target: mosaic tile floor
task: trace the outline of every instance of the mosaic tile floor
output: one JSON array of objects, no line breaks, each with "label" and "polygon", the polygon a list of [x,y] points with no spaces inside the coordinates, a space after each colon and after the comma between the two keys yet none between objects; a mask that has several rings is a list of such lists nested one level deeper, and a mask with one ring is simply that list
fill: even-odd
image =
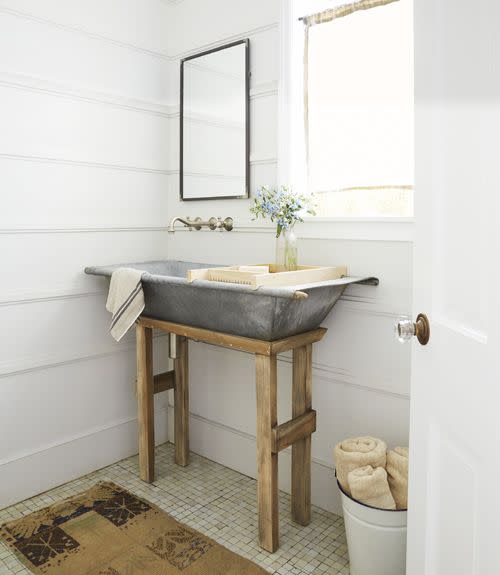
[{"label": "mosaic tile floor", "polygon": [[[138,458],[135,456],[61,486],[50,491],[0,511],[0,524],[27,514],[85,490],[99,480],[109,480],[150,501],[183,523],[213,538],[221,544],[261,565],[270,573],[277,575],[347,575],[349,571],[344,529],[342,518],[317,508],[313,508],[312,521],[308,527],[301,527],[290,520],[290,496],[280,492],[280,549],[272,555],[260,549],[257,540],[256,481],[192,453],[190,465],[186,469],[173,464],[173,445],[165,444],[156,449],[156,471],[157,479],[154,484],[147,485],[138,479]],[[30,575],[25,568],[5,546],[0,543],[0,575]]]}]

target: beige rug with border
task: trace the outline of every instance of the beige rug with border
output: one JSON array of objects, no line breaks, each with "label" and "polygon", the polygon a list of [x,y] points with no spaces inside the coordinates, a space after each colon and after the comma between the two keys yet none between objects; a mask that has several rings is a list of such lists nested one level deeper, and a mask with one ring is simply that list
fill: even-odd
[{"label": "beige rug with border", "polygon": [[230,551],[213,540],[183,525],[151,503],[132,494],[116,484],[109,482],[100,482],[84,492],[61,502],[0,526],[0,538],[9,546],[32,573],[49,575],[264,575],[266,571],[250,561]]}]

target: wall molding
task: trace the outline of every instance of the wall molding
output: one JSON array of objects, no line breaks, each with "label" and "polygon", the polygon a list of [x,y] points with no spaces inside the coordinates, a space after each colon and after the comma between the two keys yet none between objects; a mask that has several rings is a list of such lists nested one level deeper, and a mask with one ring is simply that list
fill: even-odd
[{"label": "wall molding", "polygon": [[217,77],[239,82],[242,83],[244,80],[244,74],[240,74],[229,72],[224,71],[211,66],[206,64],[200,64],[199,61],[191,60],[188,64],[189,70],[193,70],[204,73],[208,73],[217,76]]},{"label": "wall molding", "polygon": [[[232,433],[244,439],[246,439],[255,443],[256,441],[256,436],[247,432],[232,427],[217,421],[201,416],[190,411],[189,414],[190,418],[217,428],[223,431]],[[326,468],[333,472],[334,471],[334,467],[333,463],[313,456],[312,460],[313,462]],[[284,450],[279,452],[280,454],[285,452],[292,453],[291,445]],[[174,410],[174,405],[170,403],[168,405],[168,410]]]},{"label": "wall molding", "polygon": [[[370,305],[374,305],[379,303],[379,298],[374,296],[370,296],[365,294],[361,295],[357,295],[352,293],[348,288],[341,296],[340,300],[344,302],[350,302]],[[384,314],[389,313],[392,317],[393,311],[387,311],[381,310],[381,313]]]},{"label": "wall molding", "polygon": [[[184,122],[191,125],[200,125],[221,128],[233,131],[241,132],[245,130],[245,123],[223,120],[225,119],[214,116],[197,114],[189,114],[191,115],[184,114],[183,119]],[[180,118],[180,113],[177,112],[176,116]]]},{"label": "wall molding", "polygon": [[[299,239],[306,240],[334,240],[396,242],[412,243],[414,235],[414,224],[412,218],[404,219],[396,218],[392,219],[351,219],[311,217],[307,219],[297,227],[296,234]],[[275,234],[275,225],[260,220],[258,222],[244,218],[236,220],[232,233],[253,233]],[[205,229],[199,233],[208,233]],[[178,230],[184,234],[184,229]]]},{"label": "wall molding", "polygon": [[108,227],[84,228],[0,228],[0,235],[13,235],[36,234],[77,234],[100,233],[123,233],[138,232],[142,233],[147,232],[167,232],[167,225],[163,226],[156,226]]},{"label": "wall molding", "polygon": [[[175,54],[168,54],[164,52],[152,50],[139,45],[114,39],[108,36],[96,33],[81,27],[64,24],[48,18],[44,18],[25,11],[18,10],[7,7],[0,4],[0,13],[4,13],[16,17],[84,36],[90,39],[102,42],[116,47],[120,47],[129,50],[145,55],[160,59],[166,62],[175,62],[186,57],[217,46],[264,33],[273,30],[279,30],[279,21],[249,29],[237,34],[226,36],[215,41],[203,44],[193,49],[186,50]],[[179,4],[185,0],[160,0],[164,3],[172,5]]]},{"label": "wall molding", "polygon": [[51,95],[77,101],[101,104],[139,113],[144,113],[169,119],[175,116],[175,109],[167,103],[152,100],[137,98],[132,98],[117,94],[99,91],[83,86],[59,82],[46,78],[15,73],[0,71],[0,86],[21,90]]},{"label": "wall molding", "polygon": [[[410,393],[403,394],[403,393],[392,392],[388,390],[373,387],[347,380],[337,376],[333,373],[331,367],[324,364],[316,364],[316,366],[313,365],[313,376],[330,384],[341,385],[360,391],[390,398],[406,401],[406,402],[410,400]],[[351,378],[355,378],[352,374]]]},{"label": "wall molding", "polygon": [[[276,157],[264,158],[254,158],[250,157],[250,166],[272,166],[278,164],[278,160]],[[170,171],[169,176],[179,176],[179,169],[174,169]],[[252,225],[250,228],[260,230],[259,226]],[[273,227],[269,226],[271,233],[274,229]],[[192,173],[189,175],[198,175],[193,173]],[[265,229],[268,228],[264,225]],[[188,230],[182,230],[185,231],[190,231]],[[209,176],[211,174],[206,174]]]},{"label": "wall molding", "polygon": [[[77,354],[69,356],[61,355],[40,357],[34,360],[28,361],[24,358],[12,362],[8,361],[0,363],[0,379],[31,372],[34,372],[111,356],[135,350],[135,345],[133,341],[133,336],[129,336],[126,340],[116,344],[115,348],[100,352]],[[318,362],[313,362],[313,374],[315,378],[320,379],[329,384],[342,385],[355,389],[388,397],[404,400],[409,400],[409,393],[398,393],[376,387],[368,386],[357,381],[357,376],[348,369],[341,366],[334,366]],[[105,291],[91,291],[79,293],[69,293],[63,295],[32,297],[27,300],[3,304],[7,305],[22,305],[26,303],[35,303],[47,301],[53,301],[83,297],[100,297],[105,295]],[[397,318],[399,314],[390,312],[379,312],[375,310],[357,309],[351,305],[348,310],[363,314]],[[284,364],[291,365],[291,358],[284,355],[278,355],[278,361]],[[225,354],[228,350],[207,344],[213,352]],[[155,338],[167,337],[161,333],[155,333]]]},{"label": "wall molding", "polygon": [[[130,335],[120,342],[115,344],[115,347],[102,351],[95,351],[84,353],[74,353],[70,355],[62,354],[47,355],[32,359],[22,358],[12,361],[8,361],[0,362],[0,380],[13,376],[41,371],[98,359],[106,358],[125,353],[135,352],[134,335]],[[153,335],[154,339],[166,338],[168,335],[160,332]]]},{"label": "wall molding", "polygon": [[209,42],[204,44],[198,45],[194,48],[176,53],[177,54],[171,56],[171,60],[178,61],[189,56],[202,52],[221,45],[233,42],[254,36],[274,30],[279,30],[279,22],[274,22],[272,23],[252,28],[236,34],[222,37],[215,41]]},{"label": "wall molding", "polygon": [[4,159],[6,160],[42,163],[80,167],[93,168],[122,171],[153,174],[167,176],[171,175],[176,172],[173,170],[166,170],[121,164],[67,159],[57,157],[30,155],[16,154],[0,153],[0,160]]},{"label": "wall molding", "polygon": [[[368,386],[358,382],[356,374],[352,373],[349,369],[339,366],[334,366],[314,361],[312,362],[313,371],[313,379],[319,379],[329,384],[346,386],[356,390],[405,401],[409,401],[410,397],[409,393],[399,393],[376,387]],[[290,356],[281,354],[277,356],[278,363],[292,365],[292,360]],[[209,344],[202,344],[210,346],[210,350],[220,354],[225,354],[229,350]],[[253,370],[253,362],[248,354],[249,360],[249,366],[251,362]]]},{"label": "wall molding", "polygon": [[106,295],[106,291],[101,289],[97,290],[57,289],[53,290],[42,291],[28,290],[17,290],[10,293],[0,293],[0,307],[46,302],[57,301],[61,301],[84,298],[102,296]]},{"label": "wall molding", "polygon": [[371,308],[367,306],[377,305],[375,301],[370,301],[367,297],[366,301],[363,297],[356,298],[342,295],[339,301],[342,302],[354,304],[359,304],[358,306],[352,305],[344,305],[343,308],[347,311],[352,313],[365,314],[374,317],[381,317],[391,319],[395,321],[399,319],[402,316],[411,314],[409,310],[402,311],[402,312]]},{"label": "wall molding", "polygon": [[[255,84],[250,90],[250,97],[249,95],[251,101],[261,98],[273,96],[277,96],[279,92],[278,82],[267,82],[265,83]],[[178,103],[169,106],[169,118],[173,118],[178,119],[180,116],[180,107]],[[223,125],[223,123],[217,123],[217,125]]]},{"label": "wall molding", "polygon": [[145,55],[151,56],[168,62],[173,59],[165,53],[148,49],[138,45],[114,39],[108,36],[92,32],[86,29],[61,23],[51,19],[42,17],[26,12],[6,7],[0,4],[0,12],[23,19],[27,20],[84,36],[92,40],[98,41],[129,50]]},{"label": "wall molding", "polygon": [[[17,290],[0,292],[0,306],[34,303],[47,301],[93,297],[107,294],[105,290],[100,289],[88,290],[79,288],[79,289],[56,288],[48,290]],[[360,295],[350,294],[349,289],[340,296],[339,302],[343,304],[343,309],[350,312],[364,314],[377,317],[386,317],[392,319],[398,319],[403,315],[409,315],[409,311],[393,310],[373,307],[380,305],[380,301],[374,297],[366,295]],[[348,305],[349,303],[358,305]]]},{"label": "wall molding", "polygon": [[276,157],[262,158],[252,158],[251,156],[250,160],[250,164],[253,165],[277,165],[278,163],[278,158]]},{"label": "wall molding", "polygon": [[[118,344],[116,348],[107,350],[103,352],[96,352],[85,354],[76,354],[72,356],[47,356],[28,361],[24,358],[13,362],[0,362],[0,380],[18,375],[46,370],[68,365],[104,358],[135,351],[135,343],[129,339],[125,342]],[[313,377],[329,384],[346,386],[356,390],[401,400],[410,401],[410,393],[397,393],[384,389],[363,384],[356,381],[357,376],[345,368],[317,362],[313,362]],[[279,355],[278,362],[291,365],[291,358]],[[226,349],[220,349],[214,346],[210,346],[212,351],[220,353],[227,353]],[[165,338],[167,334],[155,333],[154,338]]]},{"label": "wall molding", "polygon": [[[137,436],[138,430],[137,417],[125,417],[109,424],[97,427],[36,449],[23,451],[19,455],[0,461],[0,467],[2,478],[2,492],[0,496],[0,509],[26,499],[94,471],[102,469],[137,453]],[[168,426],[167,428],[168,408],[164,406],[155,410],[155,436],[157,445],[167,441]]]},{"label": "wall molding", "polygon": [[[0,460],[0,468],[22,459],[28,458],[33,456],[50,450],[106,431],[110,429],[126,425],[132,422],[137,422],[137,416],[131,416],[116,420],[104,425],[96,427],[81,433],[74,434],[61,441],[55,441],[41,447],[24,451],[14,456]],[[155,417],[160,416],[168,411],[168,406],[155,409]]]},{"label": "wall molding", "polygon": [[[132,98],[108,92],[98,91],[88,87],[75,84],[63,83],[52,79],[22,74],[0,71],[0,86],[13,89],[45,94],[70,100],[114,107],[136,113],[140,113],[168,119],[178,119],[180,115],[179,104],[175,104],[140,98]],[[278,82],[269,82],[254,85],[250,90],[250,101],[261,98],[277,96],[279,92]],[[200,116],[191,116],[190,122],[239,129],[240,125],[218,119],[204,118]]]},{"label": "wall molding", "polygon": [[278,82],[269,82],[267,83],[256,84],[250,91],[250,99],[253,100],[273,96],[278,96],[279,91]]}]

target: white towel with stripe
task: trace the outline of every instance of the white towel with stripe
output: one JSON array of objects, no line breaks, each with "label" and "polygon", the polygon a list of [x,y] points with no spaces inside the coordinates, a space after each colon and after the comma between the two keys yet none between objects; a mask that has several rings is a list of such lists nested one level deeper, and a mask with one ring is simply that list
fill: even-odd
[{"label": "white towel with stripe", "polygon": [[142,287],[142,277],[144,272],[140,270],[129,268],[118,268],[112,273],[106,306],[106,308],[112,315],[110,330],[112,336],[116,341],[120,341],[141,314],[145,306],[144,295]]}]

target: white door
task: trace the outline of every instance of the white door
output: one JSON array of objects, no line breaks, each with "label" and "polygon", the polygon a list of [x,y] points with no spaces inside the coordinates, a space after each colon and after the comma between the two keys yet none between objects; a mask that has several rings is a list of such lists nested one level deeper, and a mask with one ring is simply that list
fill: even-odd
[{"label": "white door", "polygon": [[500,6],[497,0],[415,0],[416,120],[416,230],[414,280],[414,310],[429,315],[431,331],[429,344],[423,347],[413,338],[410,448],[411,452],[407,575],[500,575],[500,168]]}]

